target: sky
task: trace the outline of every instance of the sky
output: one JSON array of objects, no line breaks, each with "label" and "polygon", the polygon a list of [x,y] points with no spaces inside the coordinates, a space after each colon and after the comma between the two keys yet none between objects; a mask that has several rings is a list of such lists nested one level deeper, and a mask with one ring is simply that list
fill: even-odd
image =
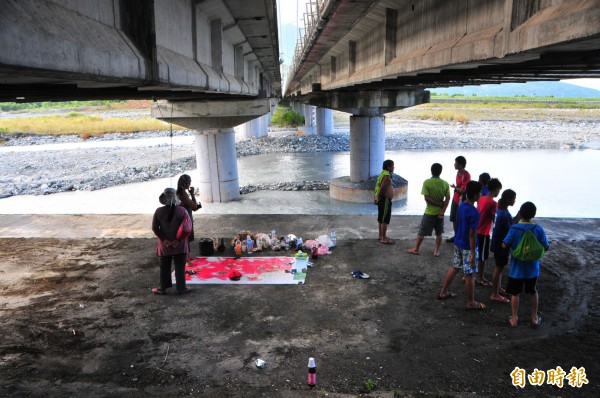
[{"label": "sky", "polygon": [[598,90],[600,90],[600,78],[593,79],[591,78],[586,78],[582,79],[577,79],[561,80],[561,82],[573,84],[580,86],[581,86]]},{"label": "sky", "polygon": [[[298,26],[304,27],[303,16],[306,11],[306,4],[308,0],[277,0],[279,27],[280,56],[284,61],[284,66],[291,64],[293,58],[297,36]],[[594,79],[586,78],[584,79],[574,79],[562,80],[562,82],[600,90],[600,79]],[[287,78],[285,67],[281,74],[284,82]]]}]

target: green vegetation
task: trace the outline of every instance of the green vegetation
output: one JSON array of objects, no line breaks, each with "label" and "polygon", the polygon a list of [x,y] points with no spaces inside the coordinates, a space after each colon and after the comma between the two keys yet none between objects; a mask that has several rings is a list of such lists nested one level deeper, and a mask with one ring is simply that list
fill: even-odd
[{"label": "green vegetation", "polygon": [[95,100],[97,101],[82,101],[60,102],[46,102],[24,103],[0,103],[0,111],[6,112],[13,111],[47,109],[69,109],[76,108],[97,107],[99,106],[110,109],[116,107],[120,104],[124,104],[128,101],[126,101]]},{"label": "green vegetation", "polygon": [[[386,115],[388,123],[398,120],[435,120],[444,122],[468,124],[472,120],[538,120],[542,121],[587,120],[600,120],[600,101],[592,99],[590,103],[583,103],[587,99],[575,98],[546,98],[549,102],[545,102],[539,97],[477,97],[457,95],[440,95],[432,94],[431,102],[390,113]],[[148,110],[152,104],[150,100],[134,100],[130,101],[85,101],[29,103],[0,103],[0,111],[21,112],[33,113],[32,116],[0,119],[0,134],[21,133],[52,134],[78,134],[85,138],[112,132],[133,132],[151,130],[169,130],[171,125],[148,116],[132,118],[102,118],[98,116],[87,116],[83,113],[92,110],[99,113],[103,110]],[[271,120],[272,126],[285,127],[296,127],[304,124],[304,117],[291,109],[285,101],[281,101]],[[348,114],[341,112],[334,112],[335,124],[348,124]],[[68,111],[59,115],[49,115],[45,111],[51,107]],[[442,102],[437,100],[461,98],[465,101]],[[174,125],[173,129],[183,129]]]},{"label": "green vegetation", "polygon": [[452,95],[431,93],[431,104],[440,103],[439,100],[456,100],[456,102],[450,103],[444,103],[444,106],[476,107],[498,107],[504,109],[536,108],[541,109],[546,109],[550,108],[559,109],[600,109],[600,99],[596,98],[571,98],[543,97],[514,96],[510,97],[500,96],[467,96],[460,94],[454,94]]},{"label": "green vegetation", "polygon": [[[85,138],[96,135],[100,135],[109,132],[134,132],[152,130],[166,130],[170,129],[170,124],[150,117],[132,119],[122,118],[108,118],[104,119],[97,116],[89,116],[81,114],[77,112],[70,112],[63,116],[42,116],[27,118],[22,118],[6,119],[2,121],[2,132],[9,133],[63,134],[78,134]],[[178,126],[173,126],[173,129],[183,129]]]},{"label": "green vegetation", "polygon": [[444,111],[433,111],[425,110],[417,115],[417,118],[422,119],[430,119],[440,121],[446,121],[464,124],[468,124],[468,120],[466,115],[464,113],[448,111],[442,110]]},{"label": "green vegetation", "polygon": [[372,391],[376,388],[376,384],[375,383],[373,380],[369,378],[363,383],[367,393],[370,393]]},{"label": "green vegetation", "polygon": [[278,127],[296,127],[304,124],[304,117],[291,109],[287,106],[281,105],[275,110],[271,120],[271,124]]}]

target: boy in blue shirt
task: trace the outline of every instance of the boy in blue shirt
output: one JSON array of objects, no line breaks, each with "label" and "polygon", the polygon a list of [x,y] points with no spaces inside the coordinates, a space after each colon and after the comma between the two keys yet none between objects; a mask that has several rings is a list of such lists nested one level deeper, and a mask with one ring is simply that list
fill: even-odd
[{"label": "boy in blue shirt", "polygon": [[479,219],[479,213],[474,203],[479,199],[482,187],[480,183],[476,181],[469,181],[466,186],[466,191],[467,199],[460,204],[457,212],[456,233],[454,241],[454,255],[453,264],[448,271],[444,279],[442,288],[438,296],[439,301],[455,297],[456,295],[447,290],[457,273],[462,269],[465,276],[465,290],[467,298],[466,309],[484,309],[487,307],[482,303],[475,301],[474,296],[475,276],[477,272],[477,231]]},{"label": "boy in blue shirt", "polygon": [[[512,255],[506,292],[511,295],[511,308],[512,314],[509,320],[510,326],[517,327],[518,319],[519,295],[522,291],[524,286],[525,292],[531,295],[531,327],[536,328],[540,326],[542,320],[540,314],[538,314],[538,304],[539,300],[536,288],[537,280],[540,274],[540,260],[526,261],[518,260]],[[510,229],[502,244],[503,248],[510,248],[511,252],[515,250],[519,244],[526,230],[531,230],[535,237],[545,250],[548,250],[549,246],[544,230],[541,226],[531,223],[536,214],[536,206],[531,202],[525,202],[521,207],[519,213],[522,219],[518,224],[514,224]]]}]

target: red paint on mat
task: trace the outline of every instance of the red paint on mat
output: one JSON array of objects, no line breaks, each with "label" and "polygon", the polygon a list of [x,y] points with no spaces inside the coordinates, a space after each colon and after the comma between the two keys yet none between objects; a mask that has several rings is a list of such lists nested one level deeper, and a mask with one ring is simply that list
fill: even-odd
[{"label": "red paint on mat", "polygon": [[[203,280],[214,279],[227,280],[230,271],[235,270],[239,271],[249,280],[257,280],[259,275],[267,272],[291,270],[292,266],[290,263],[293,259],[292,257],[243,257],[238,259],[226,257],[201,257],[190,261],[186,266],[186,280],[189,281],[196,279]],[[191,271],[195,272],[190,275]]]}]

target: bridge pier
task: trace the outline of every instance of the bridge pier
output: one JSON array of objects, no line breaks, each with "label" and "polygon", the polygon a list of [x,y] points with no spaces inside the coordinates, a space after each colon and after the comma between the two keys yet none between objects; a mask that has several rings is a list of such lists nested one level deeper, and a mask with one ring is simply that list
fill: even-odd
[{"label": "bridge pier", "polygon": [[333,113],[332,109],[325,108],[321,107],[316,107],[316,130],[318,135],[325,136],[331,135],[333,132]]},{"label": "bridge pier", "polygon": [[195,130],[195,147],[198,176],[192,180],[197,181],[200,200],[207,203],[216,202],[227,202],[240,199],[234,126],[242,125],[248,135],[248,125],[260,134],[262,126],[267,126],[271,109],[271,103],[274,99],[257,100],[188,102],[171,102],[163,101],[153,104],[152,111],[152,116],[165,121]]},{"label": "bridge pier", "polygon": [[235,127],[234,129],[239,136],[243,138],[248,138],[259,137],[261,125],[261,118],[256,118],[252,120]]},{"label": "bridge pier", "polygon": [[262,116],[261,115],[260,122],[259,137],[267,136],[270,122],[271,114],[269,113]]},{"label": "bridge pier", "polygon": [[240,199],[235,140],[235,133],[231,127],[227,129],[209,129],[202,131],[195,131],[196,159],[198,171],[197,185],[199,193],[200,200],[207,203],[218,202],[227,202]]},{"label": "bridge pier", "polygon": [[302,113],[305,119],[304,126],[299,127],[299,131],[304,135],[316,135],[316,127],[314,126],[313,117],[314,106],[303,104],[299,106],[301,106]]},{"label": "bridge pier", "polygon": [[[330,181],[330,196],[335,199],[345,201],[361,203],[368,203],[373,201],[373,186],[372,181],[382,170],[382,164],[385,159],[385,113],[429,102],[429,92],[421,89],[409,90],[402,90],[341,92],[331,91],[320,91],[312,92],[306,99],[311,104],[321,108],[335,109],[351,114],[350,119],[350,176],[340,177]],[[395,186],[394,199],[406,198],[407,186]]]},{"label": "bridge pier", "polygon": [[385,116],[377,116],[351,115],[350,118],[350,182],[356,182],[365,181],[370,177],[379,174],[385,157]]}]

